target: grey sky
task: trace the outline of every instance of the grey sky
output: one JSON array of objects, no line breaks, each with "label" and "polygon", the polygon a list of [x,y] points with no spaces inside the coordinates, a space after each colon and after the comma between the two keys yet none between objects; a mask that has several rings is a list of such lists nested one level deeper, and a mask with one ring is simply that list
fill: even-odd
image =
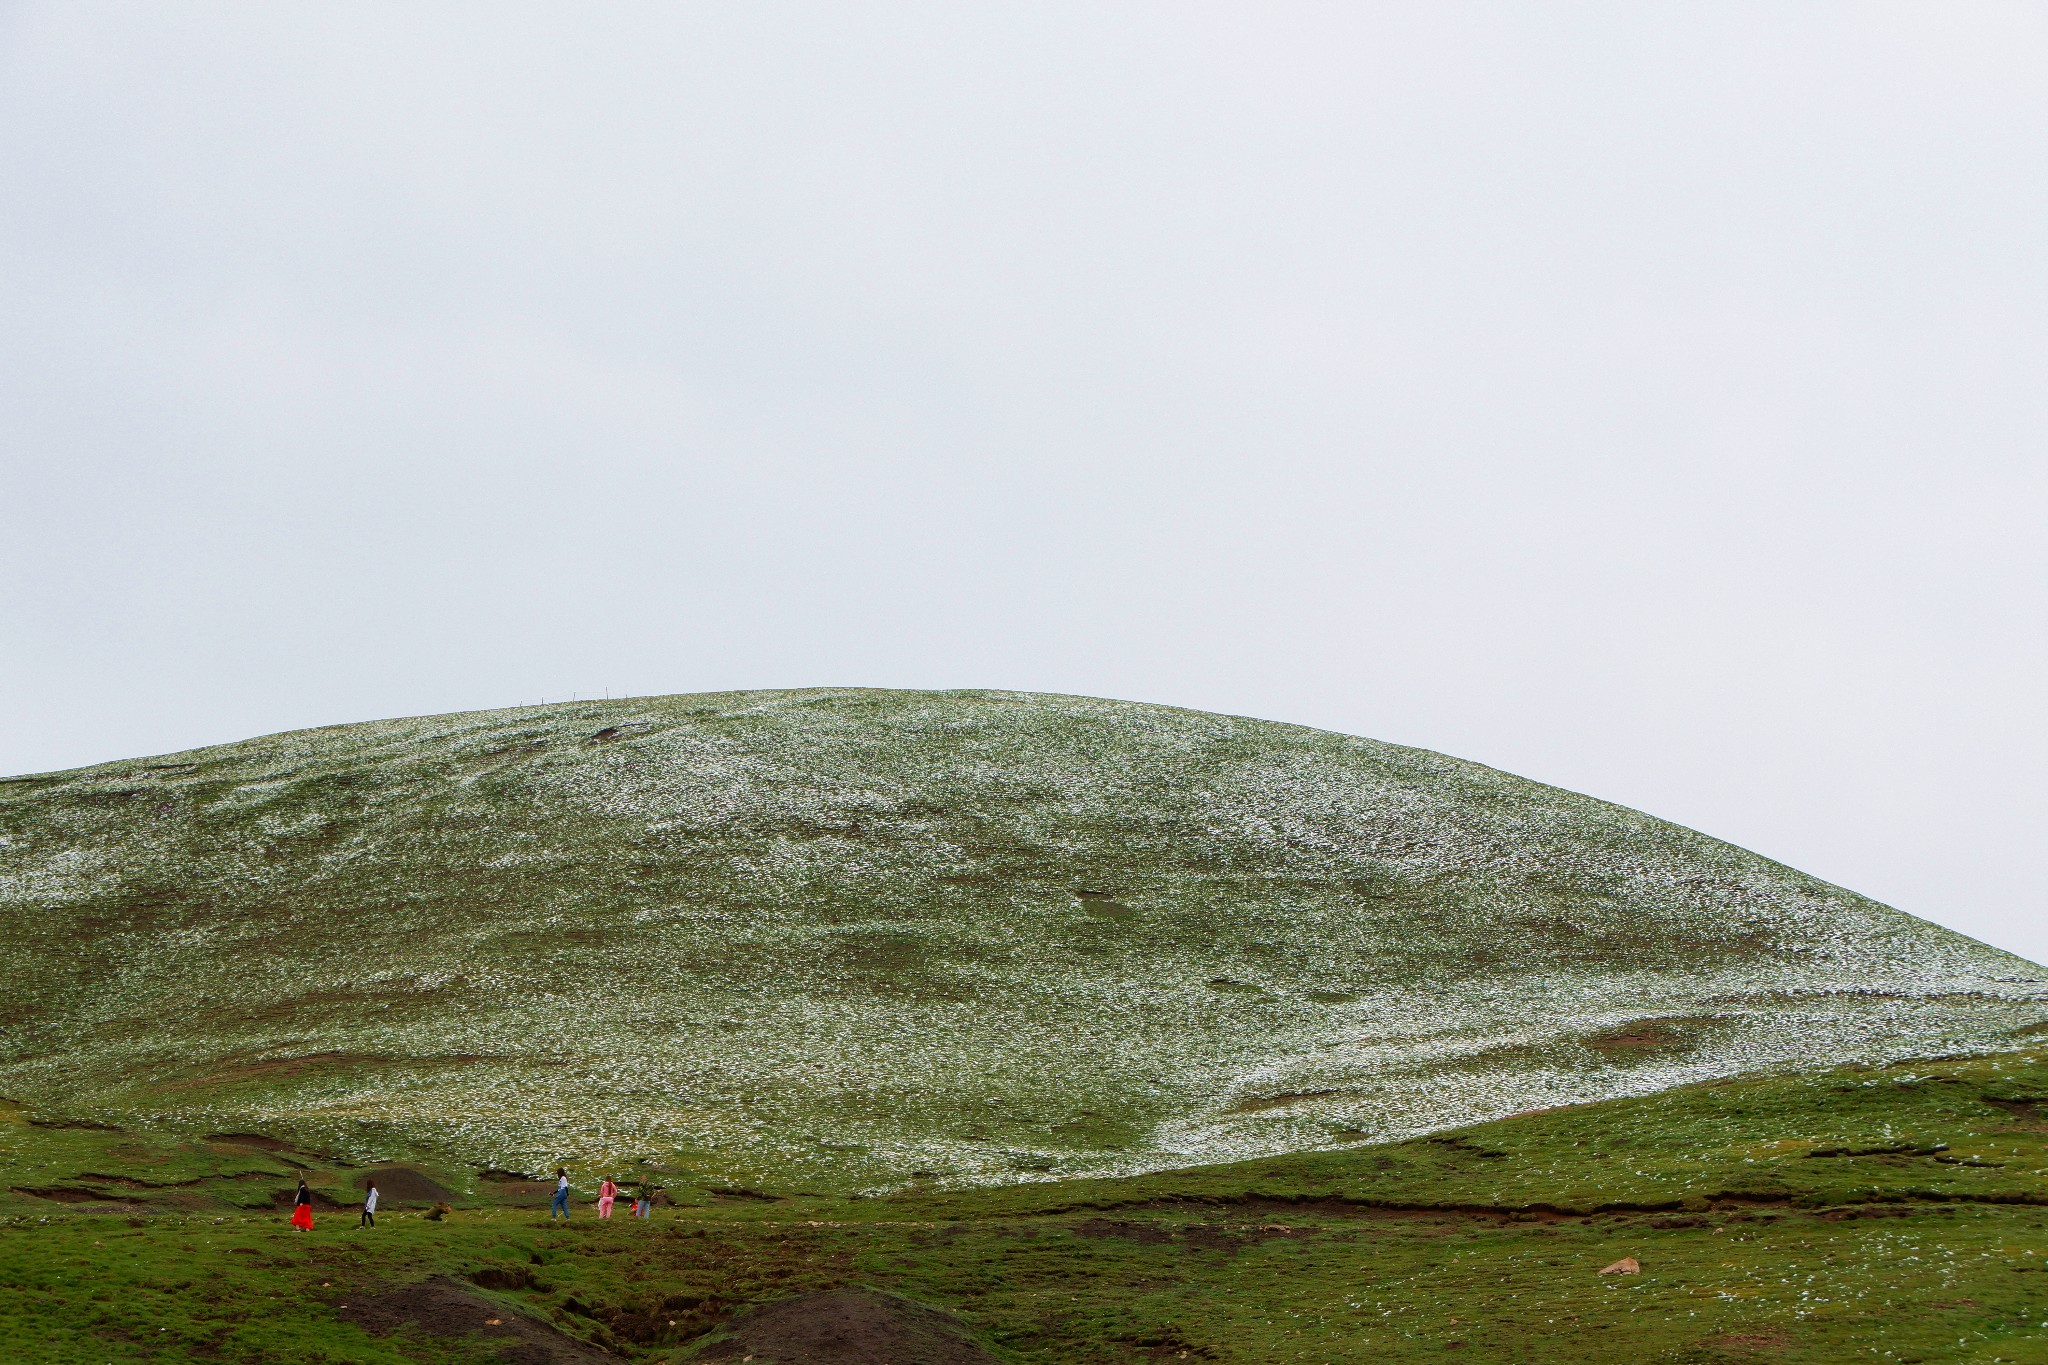
[{"label": "grey sky", "polygon": [[1251,713],[1441,749],[1676,818],[2030,956],[2048,959],[2042,517],[2048,401],[2048,7],[2004,4],[799,5],[155,5],[0,6],[0,771],[54,768],[322,723],[587,695],[828,684],[1055,689]]}]

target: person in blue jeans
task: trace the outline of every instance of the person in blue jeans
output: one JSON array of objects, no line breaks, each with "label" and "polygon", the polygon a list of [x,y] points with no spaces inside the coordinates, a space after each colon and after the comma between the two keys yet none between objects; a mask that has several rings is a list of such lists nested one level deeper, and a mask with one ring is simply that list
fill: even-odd
[{"label": "person in blue jeans", "polygon": [[565,1219],[569,1217],[569,1181],[564,1167],[558,1167],[556,1174],[557,1182],[551,1206],[550,1217],[551,1222],[557,1214]]}]

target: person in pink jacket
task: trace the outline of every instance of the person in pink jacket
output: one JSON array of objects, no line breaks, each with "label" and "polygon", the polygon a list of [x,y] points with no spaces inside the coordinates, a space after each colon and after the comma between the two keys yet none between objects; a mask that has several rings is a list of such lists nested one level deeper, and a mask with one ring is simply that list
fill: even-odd
[{"label": "person in pink jacket", "polygon": [[618,1193],[618,1186],[608,1175],[600,1185],[598,1201],[598,1216],[602,1219],[607,1219],[611,1216],[614,1202]]}]

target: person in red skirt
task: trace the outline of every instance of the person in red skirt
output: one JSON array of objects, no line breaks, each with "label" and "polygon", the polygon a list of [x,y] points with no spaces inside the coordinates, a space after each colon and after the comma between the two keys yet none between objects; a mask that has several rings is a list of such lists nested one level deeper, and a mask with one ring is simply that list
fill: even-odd
[{"label": "person in red skirt", "polygon": [[291,1219],[291,1225],[302,1231],[311,1231],[313,1226],[312,1205],[312,1194],[303,1177],[298,1182]]}]

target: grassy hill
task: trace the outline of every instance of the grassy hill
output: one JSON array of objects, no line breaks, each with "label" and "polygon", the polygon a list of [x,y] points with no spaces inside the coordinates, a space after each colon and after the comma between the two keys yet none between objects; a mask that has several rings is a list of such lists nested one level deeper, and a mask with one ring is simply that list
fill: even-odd
[{"label": "grassy hill", "polygon": [[634,1162],[684,1181],[832,1192],[1112,1175],[1395,1139],[1534,1109],[1635,1095],[1734,1074],[2010,1048],[2048,1021],[2048,971],[1754,855],[1645,815],[1441,755],[1293,726],[1115,701],[1010,693],[823,689],[635,699],[346,725],[0,783],[0,1094],[41,1124],[94,1123],[176,1139],[250,1132],[343,1160],[405,1157],[450,1171],[533,1170],[560,1160]]}]

